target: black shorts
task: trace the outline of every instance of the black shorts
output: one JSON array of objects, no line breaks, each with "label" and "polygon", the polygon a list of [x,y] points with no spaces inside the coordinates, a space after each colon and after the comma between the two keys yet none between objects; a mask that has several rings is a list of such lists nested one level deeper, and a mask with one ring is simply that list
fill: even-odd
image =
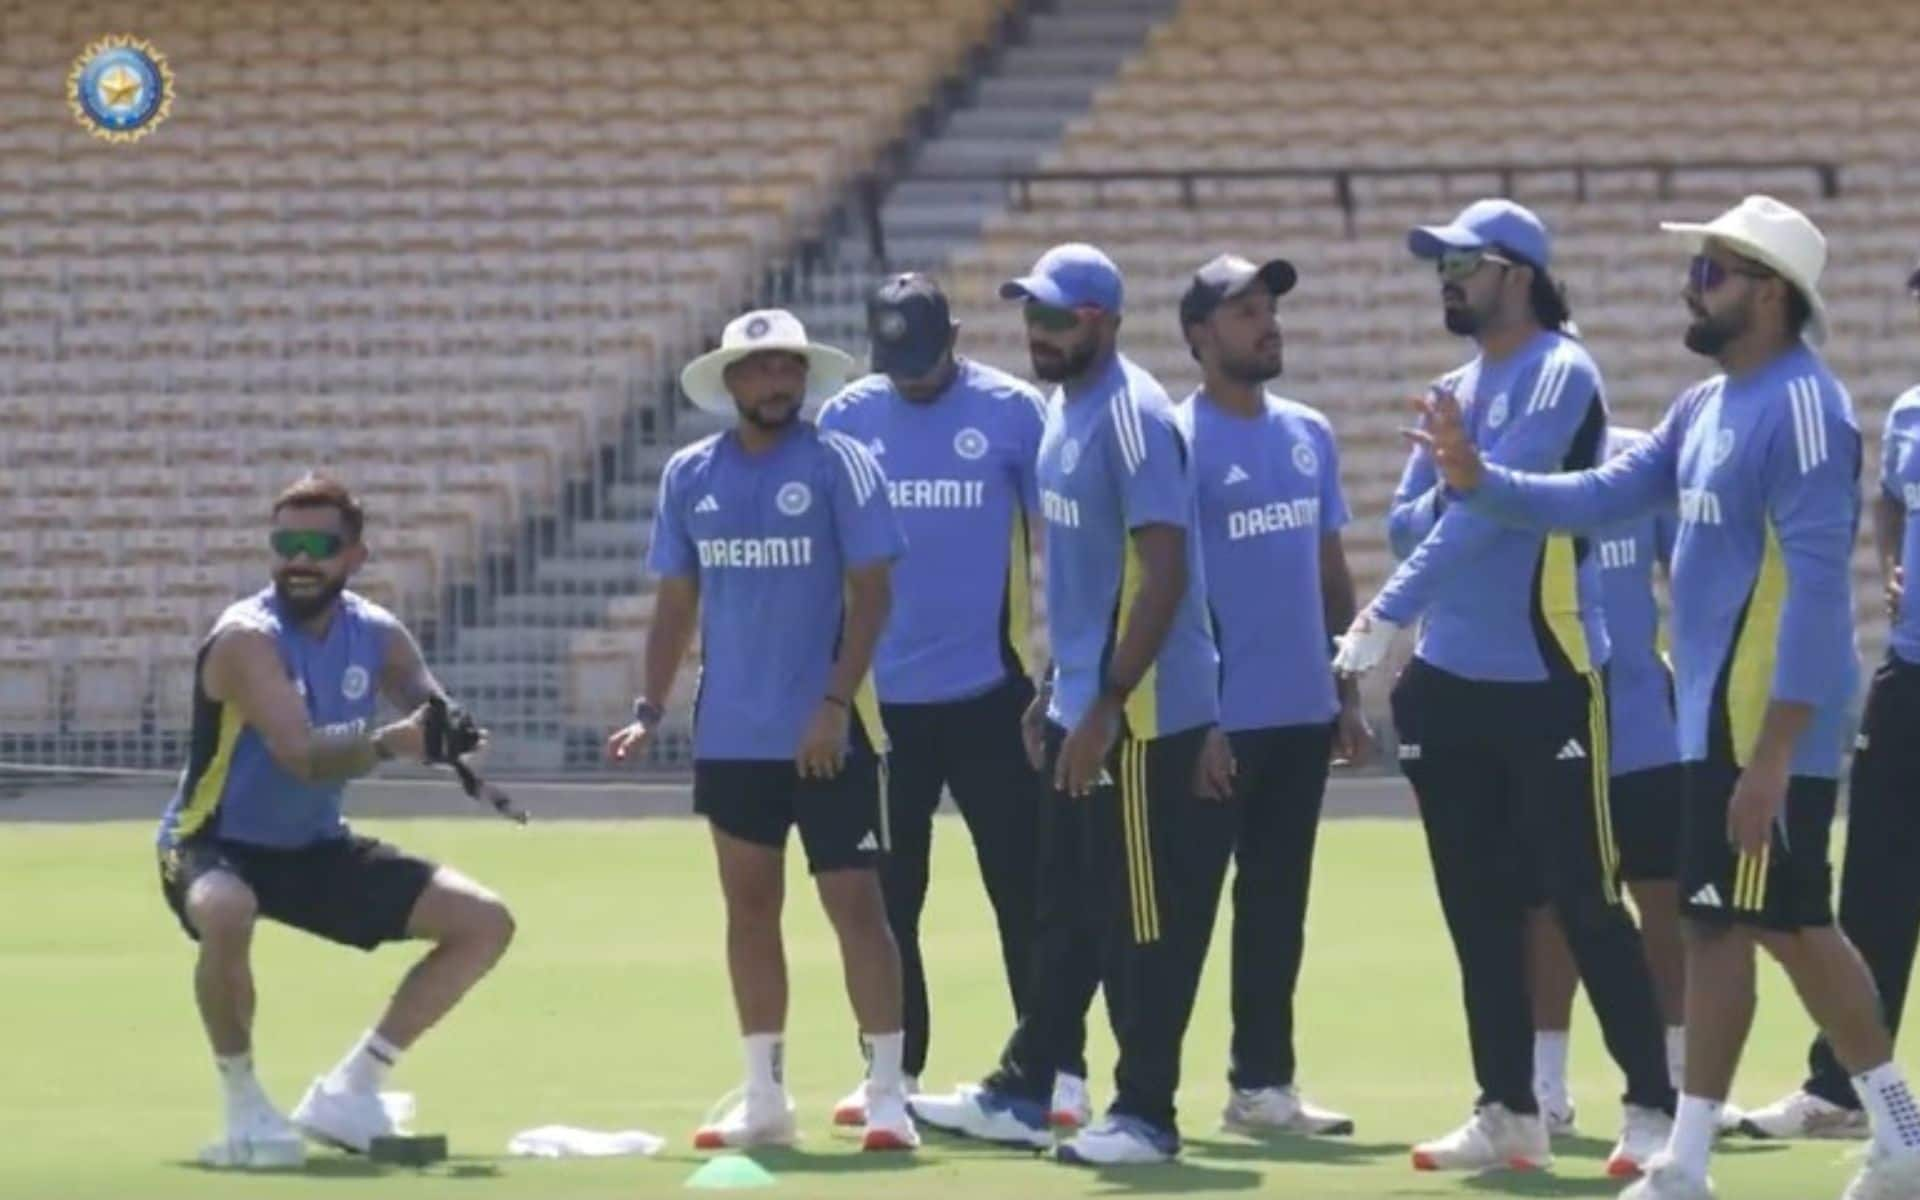
[{"label": "black shorts", "polygon": [[1680,836],[1685,800],[1685,769],[1678,763],[1614,776],[1610,782],[1610,800],[1615,838],[1619,849],[1621,879],[1636,882],[1675,880],[1678,869]]},{"label": "black shorts", "polygon": [[211,871],[226,871],[243,881],[254,894],[260,915],[337,943],[371,950],[383,943],[405,939],[414,906],[438,870],[435,863],[409,855],[375,838],[353,835],[298,848],[276,848],[218,839],[191,839],[160,851],[159,864],[163,896],[189,937],[199,939],[185,912],[187,894],[196,880]]},{"label": "black shorts", "polygon": [[797,824],[811,874],[848,869],[875,869],[888,843],[885,802],[885,765],[856,732],[854,747],[847,756],[840,774],[831,779],[802,778],[792,760],[697,760],[694,764],[694,810],[721,831],[739,839],[783,851],[791,828]]},{"label": "black shorts", "polygon": [[1740,771],[1728,761],[1713,759],[1686,764],[1687,787],[1682,832],[1682,869],[1680,881],[1683,914],[1694,919],[1790,932],[1834,924],[1829,843],[1839,787],[1836,780],[1798,776],[1790,777],[1783,813],[1785,832],[1776,824],[1769,850],[1757,859],[1738,853],[1729,841],[1726,828],[1729,802]]}]

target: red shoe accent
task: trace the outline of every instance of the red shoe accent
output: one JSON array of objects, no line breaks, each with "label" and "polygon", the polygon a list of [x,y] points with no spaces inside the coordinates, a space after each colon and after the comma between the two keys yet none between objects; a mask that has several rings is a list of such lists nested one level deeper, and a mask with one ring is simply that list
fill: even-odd
[{"label": "red shoe accent", "polygon": [[1425,1152],[1415,1150],[1412,1154],[1412,1165],[1416,1171],[1437,1171],[1438,1167],[1433,1158]]},{"label": "red shoe accent", "polygon": [[1056,1129],[1071,1131],[1077,1131],[1083,1126],[1078,1114],[1071,1110],[1051,1110],[1048,1115],[1048,1121],[1050,1126]]},{"label": "red shoe accent", "polygon": [[909,1151],[917,1148],[914,1144],[903,1139],[893,1132],[885,1129],[869,1129],[863,1137],[862,1150],[867,1152],[884,1151]]},{"label": "red shoe accent", "polygon": [[842,1127],[853,1126],[864,1126],[866,1122],[866,1112],[863,1106],[843,1105],[833,1110],[832,1123],[836,1126]]},{"label": "red shoe accent", "polygon": [[693,1145],[696,1150],[718,1150],[727,1148],[727,1144],[721,1132],[715,1128],[702,1128],[695,1133],[693,1140]]},{"label": "red shoe accent", "polygon": [[1613,1179],[1628,1180],[1639,1178],[1643,1173],[1641,1167],[1630,1159],[1623,1156],[1610,1157],[1606,1165],[1606,1174]]},{"label": "red shoe accent", "polygon": [[1515,1157],[1508,1160],[1508,1168],[1515,1171],[1536,1171],[1541,1169],[1539,1164],[1525,1158]]}]

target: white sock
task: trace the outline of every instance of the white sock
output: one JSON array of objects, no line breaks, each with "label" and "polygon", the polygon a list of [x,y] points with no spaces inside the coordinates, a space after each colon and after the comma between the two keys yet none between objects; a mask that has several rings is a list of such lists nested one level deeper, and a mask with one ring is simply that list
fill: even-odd
[{"label": "white sock", "polygon": [[401,1050],[376,1032],[369,1030],[354,1046],[334,1069],[328,1081],[332,1089],[364,1093],[377,1093],[402,1054]]},{"label": "white sock", "polygon": [[1903,1073],[1895,1063],[1890,1062],[1852,1078],[1852,1083],[1870,1118],[1874,1142],[1885,1153],[1909,1153],[1920,1150],[1920,1109]]},{"label": "white sock", "polygon": [[744,1041],[747,1072],[746,1086],[749,1093],[772,1094],[784,1094],[784,1040],[782,1034],[775,1033],[745,1034]]},{"label": "white sock", "polygon": [[904,1048],[904,1032],[863,1035],[863,1045],[868,1062],[868,1086],[870,1091],[893,1092],[901,1090],[904,1086],[902,1067]]},{"label": "white sock", "polygon": [[1536,1031],[1534,1039],[1534,1090],[1537,1098],[1563,1105],[1568,1097],[1567,1074],[1570,1046],[1570,1034],[1566,1031]]},{"label": "white sock", "polygon": [[1671,1158],[1693,1177],[1704,1180],[1708,1174],[1710,1153],[1718,1131],[1719,1116],[1724,1103],[1684,1094],[1679,1097],[1677,1112],[1668,1149]]},{"label": "white sock", "polygon": [[1671,1083],[1677,1092],[1684,1087],[1685,1077],[1685,1065],[1686,1031],[1684,1025],[1668,1027],[1666,1033],[1666,1049]]},{"label": "white sock", "polygon": [[259,1090],[255,1079],[253,1061],[249,1051],[233,1055],[215,1055],[215,1065],[220,1078],[224,1098],[229,1108],[252,1100]]}]

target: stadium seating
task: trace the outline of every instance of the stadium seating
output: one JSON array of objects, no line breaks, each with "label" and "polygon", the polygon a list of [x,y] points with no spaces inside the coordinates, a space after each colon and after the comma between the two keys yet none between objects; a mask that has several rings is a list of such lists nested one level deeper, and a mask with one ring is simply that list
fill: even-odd
[{"label": "stadium seating", "polygon": [[141,7],[136,31],[169,58],[180,96],[167,123],[134,147],[100,145],[77,127],[54,81],[87,43],[125,23],[99,4],[0,9],[0,326],[0,530],[0,625],[11,661],[38,664],[0,696],[0,733],[179,726],[186,698],[166,694],[215,608],[263,577],[265,500],[310,466],[336,470],[369,500],[374,558],[360,589],[430,624],[445,584],[472,578],[485,552],[518,535],[522,517],[552,511],[564,479],[595,461],[622,421],[818,220],[853,171],[871,161],[999,17],[1008,0],[950,0],[923,12],[875,0],[560,0],[544,5],[363,1],[302,7],[161,0]]}]

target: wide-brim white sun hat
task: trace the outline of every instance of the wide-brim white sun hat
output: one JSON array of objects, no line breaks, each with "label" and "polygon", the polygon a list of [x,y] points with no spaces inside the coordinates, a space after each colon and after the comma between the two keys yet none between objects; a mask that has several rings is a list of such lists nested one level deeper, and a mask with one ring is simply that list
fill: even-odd
[{"label": "wide-brim white sun hat", "polygon": [[1826,239],[1816,225],[1798,209],[1766,195],[1751,195],[1708,223],[1661,222],[1662,231],[1687,239],[1697,255],[1709,240],[1722,244],[1735,253],[1758,262],[1779,274],[1799,291],[1808,303],[1812,314],[1806,331],[1808,339],[1816,344],[1824,342],[1828,331],[1828,309],[1818,287],[1827,259]]},{"label": "wide-brim white sun hat", "polygon": [[843,387],[856,371],[853,357],[834,347],[809,342],[803,323],[787,310],[769,309],[745,312],[726,325],[718,348],[690,361],[681,373],[681,386],[691,402],[702,411],[729,417],[736,415],[736,405],[725,384],[723,375],[728,366],[753,354],[770,351],[798,354],[806,358],[808,370],[805,405],[817,406]]}]

